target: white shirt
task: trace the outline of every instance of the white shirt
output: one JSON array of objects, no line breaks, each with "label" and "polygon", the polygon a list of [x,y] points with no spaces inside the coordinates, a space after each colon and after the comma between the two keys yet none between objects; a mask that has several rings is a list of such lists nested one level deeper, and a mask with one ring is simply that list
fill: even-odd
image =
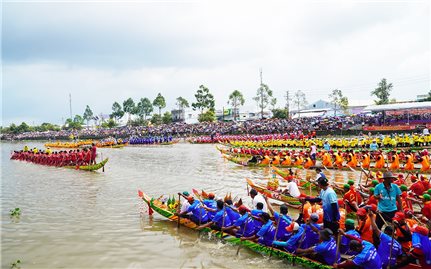
[{"label": "white shirt", "polygon": [[429,135],[429,131],[428,128],[424,128],[423,131],[423,135]]},{"label": "white shirt", "polygon": [[263,208],[262,211],[264,212],[268,212],[267,205],[265,200],[261,194],[258,194],[252,199],[253,209],[257,209],[256,207],[257,203],[261,202],[263,204]]},{"label": "white shirt", "polygon": [[300,196],[300,194],[301,194],[297,185],[295,182],[292,181],[287,184],[286,188],[291,196],[296,198]]},{"label": "white shirt", "polygon": [[[181,212],[186,212],[190,206],[190,203],[187,201],[184,201],[182,204],[180,213]],[[189,214],[192,212],[187,213]]]},{"label": "white shirt", "polygon": [[311,154],[316,154],[317,153],[317,149],[316,145],[312,145],[311,148]]}]

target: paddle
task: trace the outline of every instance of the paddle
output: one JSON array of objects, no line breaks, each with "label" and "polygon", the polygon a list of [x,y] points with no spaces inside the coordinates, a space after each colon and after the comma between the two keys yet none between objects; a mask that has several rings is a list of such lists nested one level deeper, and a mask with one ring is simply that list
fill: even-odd
[{"label": "paddle", "polygon": [[[243,237],[245,233],[247,227],[248,219],[248,214],[247,217],[245,221],[243,233],[242,233],[241,237]],[[236,255],[237,257],[239,254],[239,252],[242,245],[241,242],[242,242],[241,240],[237,250]],[[247,214],[249,213],[244,213]]]},{"label": "paddle", "polygon": [[376,211],[379,216],[383,221],[386,226],[388,225],[386,221],[383,217],[379,211]]},{"label": "paddle", "polygon": [[335,258],[338,263],[338,258],[340,251],[340,245],[341,237],[341,233],[338,233],[337,238],[337,240],[336,245],[337,243],[336,249],[336,253]]},{"label": "paddle", "polygon": [[180,197],[181,199],[181,195],[179,192],[178,197],[178,199],[179,203],[177,211],[178,214],[177,225],[178,230],[180,227],[180,214],[181,212],[180,213],[181,208],[180,210],[181,206],[180,207],[181,203],[180,201],[181,201]]},{"label": "paddle", "polygon": [[219,235],[223,242],[224,237],[223,239],[223,229],[225,221],[225,217],[226,213],[225,205],[223,203],[223,207],[222,211],[223,209],[222,222],[222,226],[221,226]]},{"label": "paddle", "polygon": [[[279,225],[281,220],[281,215],[280,215],[279,219],[276,225],[276,228],[273,241],[277,240],[276,239],[276,236],[278,232]],[[271,248],[269,256],[271,257],[272,256],[273,248],[274,250],[273,244],[271,244]]]},{"label": "paddle", "polygon": [[387,267],[387,269],[390,269],[391,267],[392,251],[394,242],[394,238],[396,231],[395,224],[394,226],[394,222],[392,219],[392,224],[393,230],[392,234],[390,251],[389,257],[389,261]]}]

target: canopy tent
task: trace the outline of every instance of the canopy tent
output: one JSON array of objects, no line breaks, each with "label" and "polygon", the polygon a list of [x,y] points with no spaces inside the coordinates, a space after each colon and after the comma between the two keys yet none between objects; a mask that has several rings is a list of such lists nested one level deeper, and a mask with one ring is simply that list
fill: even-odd
[{"label": "canopy tent", "polygon": [[378,112],[382,111],[395,110],[412,109],[431,108],[431,102],[409,102],[407,103],[397,103],[393,104],[375,105],[371,105],[364,108],[364,111]]}]

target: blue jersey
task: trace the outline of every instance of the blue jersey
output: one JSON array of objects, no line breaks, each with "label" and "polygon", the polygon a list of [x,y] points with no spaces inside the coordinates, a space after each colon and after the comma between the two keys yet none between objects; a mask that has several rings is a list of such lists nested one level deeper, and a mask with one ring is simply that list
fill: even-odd
[{"label": "blue jersey", "polygon": [[353,262],[354,264],[363,268],[369,269],[373,268],[374,269],[382,269],[382,264],[380,258],[380,257],[377,252],[377,251],[373,245],[367,241],[363,240],[362,243],[363,248],[361,252],[357,255],[354,257]]},{"label": "blue jersey", "polygon": [[[217,210],[215,209],[217,209],[217,205],[216,201],[210,199],[207,199],[203,200],[204,205],[209,208]],[[209,220],[212,220],[213,219],[216,212],[208,211]]]},{"label": "blue jersey", "polygon": [[[255,233],[256,233],[261,229],[262,225],[263,225],[261,221],[254,219]],[[251,215],[256,217],[260,217],[260,216],[263,212],[262,210],[254,209],[252,210],[251,211]]]},{"label": "blue jersey", "polygon": [[429,238],[428,237],[418,233],[414,232],[412,234],[412,247],[415,248],[422,250],[425,260],[427,264],[431,264],[431,242]]},{"label": "blue jersey", "polygon": [[187,211],[192,213],[195,218],[195,219],[200,220],[201,223],[206,223],[208,220],[208,216],[207,211],[203,208],[202,208],[201,204],[198,200],[194,200],[194,201],[189,207]]},{"label": "blue jersey", "polygon": [[303,234],[305,235],[305,230],[301,227],[300,226],[298,232],[294,234],[289,234],[291,235],[289,239],[285,242],[277,241],[277,243],[276,245],[284,247],[285,250],[292,253],[295,253],[298,246],[302,246],[301,239],[301,237],[303,242],[304,240],[305,242],[305,237],[306,236],[302,237]]},{"label": "blue jersey", "polygon": [[391,236],[388,235],[382,232],[380,234],[380,243],[377,251],[380,257],[382,264],[383,268],[386,268],[389,262],[390,251],[391,245],[392,245],[392,253],[390,264],[392,266],[396,264],[396,258],[400,255],[402,254],[402,248],[398,241],[394,239],[392,244],[392,240]]},{"label": "blue jersey", "polygon": [[274,218],[277,224],[278,224],[278,228],[277,233],[276,240],[285,241],[287,240],[288,236],[288,232],[286,231],[286,227],[290,225],[292,221],[291,217],[287,215],[282,215],[277,212],[274,212]]},{"label": "blue jersey", "polygon": [[[304,249],[311,247],[315,245],[319,242],[319,234],[313,231],[311,227],[310,226],[306,224],[304,224],[300,225],[304,228],[306,234],[305,235],[303,243],[301,244],[301,248]],[[322,229],[320,225],[316,223],[312,224],[311,224],[319,230],[321,230]]]},{"label": "blue jersey", "polygon": [[[329,187],[325,190],[321,189],[319,196],[322,200],[322,205],[324,213],[324,220],[332,222],[333,221],[338,221],[340,218],[339,210],[338,205],[338,200],[337,196],[335,192],[332,188]],[[336,212],[332,212],[334,211],[332,204],[336,204]],[[335,215],[335,219],[333,219],[334,214]]]},{"label": "blue jersey", "polygon": [[330,240],[321,242],[321,243],[317,245],[314,249],[316,253],[320,254],[328,265],[332,265],[337,262],[338,262],[339,258],[340,257],[336,257],[336,250],[337,246],[335,241],[334,238],[330,238]]},{"label": "blue jersey", "polygon": [[374,191],[374,195],[378,197],[378,196],[382,195],[382,198],[379,200],[378,205],[378,210],[382,212],[392,212],[397,210],[396,200],[396,196],[400,196],[401,195],[401,191],[399,187],[395,184],[391,183],[389,191],[382,182],[376,186]]},{"label": "blue jersey", "polygon": [[[349,249],[349,244],[351,240],[345,236],[342,236],[341,240],[340,244],[341,243],[340,249],[341,253],[349,255],[352,255],[357,254]],[[355,230],[350,230],[345,233],[352,236],[359,239],[361,238],[359,233]]]},{"label": "blue jersey", "polygon": [[370,149],[371,151],[375,151],[379,148],[378,147],[377,143],[371,143],[370,145]]},{"label": "blue jersey", "polygon": [[[250,216],[249,218],[249,213],[245,213],[245,214],[235,221],[234,224],[235,226],[239,226],[241,228],[237,231],[236,236],[241,237],[241,236],[248,237],[249,237],[255,234],[255,228],[253,219]],[[244,230],[245,228],[245,232]]]},{"label": "blue jersey", "polygon": [[221,209],[223,210],[219,210],[215,215],[212,221],[213,221],[216,226],[220,228],[225,227],[231,226],[232,224],[232,223],[226,211],[227,210]]},{"label": "blue jersey", "polygon": [[232,209],[233,208],[227,207],[226,206],[226,210],[229,217],[232,222],[234,222],[242,216],[237,212]]},{"label": "blue jersey", "polygon": [[268,221],[267,223],[263,225],[256,235],[259,236],[258,243],[268,246],[272,246],[273,240],[274,242],[275,229],[273,225],[272,221]]},{"label": "blue jersey", "polygon": [[323,146],[325,151],[330,151],[330,144],[328,143],[324,143],[324,145]]}]

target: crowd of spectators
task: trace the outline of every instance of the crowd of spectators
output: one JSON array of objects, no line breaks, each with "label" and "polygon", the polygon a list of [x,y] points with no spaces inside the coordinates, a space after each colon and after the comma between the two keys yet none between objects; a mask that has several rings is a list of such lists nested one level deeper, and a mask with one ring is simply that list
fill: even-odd
[{"label": "crowd of spectators", "polygon": [[29,132],[18,134],[2,134],[0,139],[13,140],[36,139],[49,139],[86,138],[101,138],[111,136],[119,138],[127,138],[133,136],[138,137],[171,135],[177,137],[183,137],[203,135],[228,134],[259,134],[282,133],[298,132],[309,133],[315,131],[321,131],[330,133],[344,130],[355,129],[359,130],[366,124],[372,124],[373,121],[379,121],[380,117],[366,116],[353,116],[349,117],[329,117],[325,118],[315,117],[295,119],[269,119],[240,122],[221,122],[189,124],[182,122],[149,126],[124,126],[112,128],[85,128],[81,130],[68,130],[37,132]]}]

